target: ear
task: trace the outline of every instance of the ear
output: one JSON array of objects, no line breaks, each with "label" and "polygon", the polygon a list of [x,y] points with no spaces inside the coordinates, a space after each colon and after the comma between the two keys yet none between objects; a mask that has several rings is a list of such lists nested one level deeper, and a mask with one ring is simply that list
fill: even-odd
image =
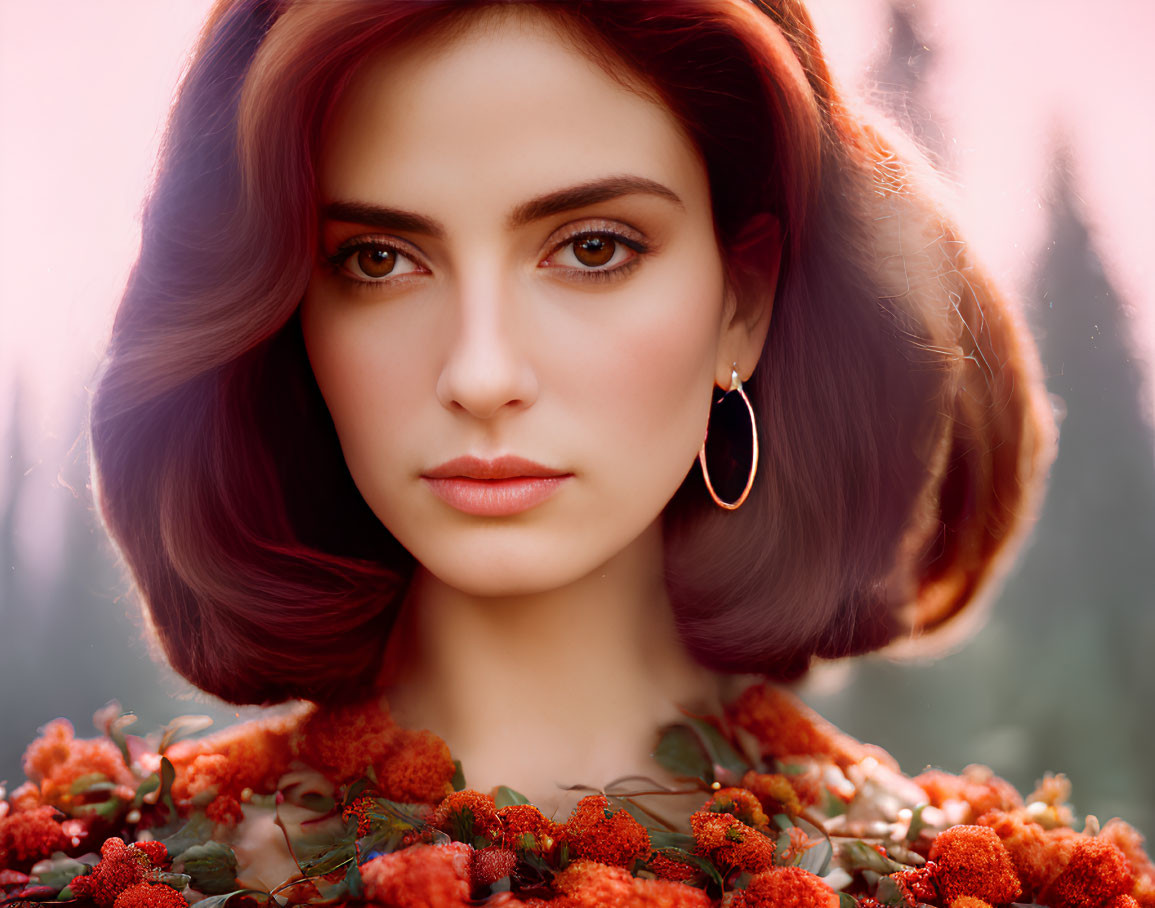
[{"label": "ear", "polygon": [[740,379],[746,382],[759,360],[769,329],[780,269],[783,239],[780,221],[769,213],[761,213],[752,217],[740,231],[733,245],[727,252],[727,273],[719,356],[716,368],[716,384],[725,390],[730,387],[732,365],[737,362]]}]

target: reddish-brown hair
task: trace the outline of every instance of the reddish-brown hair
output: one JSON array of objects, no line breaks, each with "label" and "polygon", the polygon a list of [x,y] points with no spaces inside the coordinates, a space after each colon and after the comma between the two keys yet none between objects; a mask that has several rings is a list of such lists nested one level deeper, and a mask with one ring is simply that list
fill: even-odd
[{"label": "reddish-brown hair", "polygon": [[[1030,525],[1054,446],[1054,429],[1034,349],[1017,313],[975,264],[935,197],[935,180],[916,150],[870,114],[848,108],[834,87],[804,8],[798,0],[622,0],[539,5],[608,70],[640,80],[673,110],[707,162],[718,237],[737,287],[770,280],[743,228],[768,212],[784,226],[785,247],[766,348],[747,388],[757,411],[761,454],[758,482],[741,510],[723,513],[710,502],[695,466],[664,513],[669,589],[684,642],[708,667],[796,678],[815,656],[840,657],[958,624]],[[156,182],[145,209],[141,252],[120,307],[91,411],[93,470],[101,513],[130,570],[171,664],[200,687],[235,703],[333,699],[371,683],[414,562],[364,503],[346,468],[331,420],[307,363],[297,313],[316,250],[315,158],[327,114],[362,59],[437,29],[453,29],[478,5],[442,0],[222,0],[210,17],[170,118]]]}]

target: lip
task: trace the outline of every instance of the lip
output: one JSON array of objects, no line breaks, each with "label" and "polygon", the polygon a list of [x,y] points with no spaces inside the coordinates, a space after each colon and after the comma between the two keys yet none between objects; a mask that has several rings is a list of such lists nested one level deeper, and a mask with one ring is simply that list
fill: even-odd
[{"label": "lip", "polygon": [[496,517],[513,515],[531,509],[552,497],[572,474],[550,468],[530,460],[512,455],[489,460],[467,455],[450,460],[422,474],[422,478],[435,495],[453,508],[470,515]]}]

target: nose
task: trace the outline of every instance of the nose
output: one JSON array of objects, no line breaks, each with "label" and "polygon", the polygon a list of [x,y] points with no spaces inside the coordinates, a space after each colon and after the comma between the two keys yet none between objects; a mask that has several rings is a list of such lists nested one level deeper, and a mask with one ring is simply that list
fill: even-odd
[{"label": "nose", "polygon": [[454,340],[438,379],[436,390],[438,400],[447,409],[466,412],[480,419],[490,419],[504,412],[523,409],[533,404],[538,394],[537,376],[526,354],[529,339],[524,318],[519,318],[512,295],[495,281],[486,286],[474,286],[463,289],[456,299],[454,309]]}]

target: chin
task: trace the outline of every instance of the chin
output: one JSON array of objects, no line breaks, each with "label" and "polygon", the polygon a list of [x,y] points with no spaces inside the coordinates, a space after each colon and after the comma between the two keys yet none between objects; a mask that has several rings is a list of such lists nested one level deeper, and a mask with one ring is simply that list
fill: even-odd
[{"label": "chin", "polygon": [[581,558],[569,547],[562,551],[493,551],[481,546],[472,552],[464,553],[447,548],[428,560],[418,559],[426,570],[440,581],[466,595],[487,598],[505,598],[543,594],[570,585],[598,569],[606,559],[590,553],[591,557]]}]

